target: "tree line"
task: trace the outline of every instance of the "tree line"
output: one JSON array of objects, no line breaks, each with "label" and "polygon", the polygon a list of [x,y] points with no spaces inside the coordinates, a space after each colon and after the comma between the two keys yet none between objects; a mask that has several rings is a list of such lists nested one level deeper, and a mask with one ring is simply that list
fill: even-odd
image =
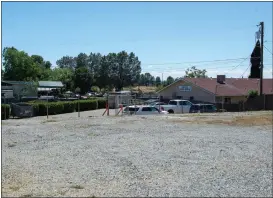
[{"label": "tree line", "polygon": [[[64,56],[56,61],[56,67],[52,67],[52,63],[46,60],[40,55],[30,55],[13,47],[6,47],[3,51],[3,60],[2,79],[6,80],[21,81],[61,81],[67,90],[74,91],[77,87],[81,93],[85,93],[91,89],[91,86],[96,86],[102,89],[110,90],[114,88],[120,90],[125,87],[141,85],[144,86],[165,86],[170,84],[179,78],[174,79],[172,76],[168,76],[162,83],[162,79],[158,76],[154,76],[149,73],[141,74],[141,62],[137,56],[132,52],[129,53],[125,51],[103,55],[99,53],[92,53],[88,54],[84,53],[79,53],[76,57],[68,56]],[[187,69],[184,77],[206,77],[206,70],[199,70],[194,67]]]}]

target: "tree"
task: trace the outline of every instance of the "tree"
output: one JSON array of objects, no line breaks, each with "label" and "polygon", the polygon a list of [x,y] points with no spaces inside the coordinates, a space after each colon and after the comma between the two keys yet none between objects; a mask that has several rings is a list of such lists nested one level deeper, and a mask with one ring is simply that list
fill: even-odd
[{"label": "tree", "polygon": [[207,71],[204,69],[205,70],[200,70],[195,67],[195,66],[191,66],[193,67],[187,69],[185,73],[185,77],[190,78],[208,78],[207,74],[206,76]]},{"label": "tree", "polygon": [[50,70],[50,74],[48,80],[57,81],[61,81],[64,85],[67,90],[74,90],[74,71],[72,69],[66,68],[55,68],[52,70]]},{"label": "tree", "polygon": [[66,68],[75,69],[75,68],[77,64],[76,59],[75,57],[67,56],[63,56],[62,58],[56,61],[57,66],[59,66],[61,68]]},{"label": "tree", "polygon": [[166,81],[166,85],[169,85],[173,83],[174,82],[174,78],[172,76],[168,76]]},{"label": "tree", "polygon": [[155,82],[156,86],[162,85],[161,84],[161,80],[159,76],[157,76],[155,80]]},{"label": "tree", "polygon": [[33,60],[28,54],[23,51],[18,51],[16,48],[12,47],[5,47],[3,51],[3,60],[4,74],[5,80],[25,81],[30,80],[37,80],[39,75],[40,71],[39,65],[35,62]]},{"label": "tree", "polygon": [[74,79],[75,87],[79,87],[81,89],[81,93],[83,94],[87,92],[87,90],[88,92],[91,86],[91,80],[87,67],[79,67],[75,69],[75,75]]},{"label": "tree", "polygon": [[92,86],[91,89],[92,92],[100,92],[100,88],[97,86]]},{"label": "tree", "polygon": [[254,48],[252,53],[251,56],[250,62],[251,64],[251,68],[249,78],[260,78],[260,58],[261,54],[260,47],[260,42],[259,39],[256,43],[255,48]]}]

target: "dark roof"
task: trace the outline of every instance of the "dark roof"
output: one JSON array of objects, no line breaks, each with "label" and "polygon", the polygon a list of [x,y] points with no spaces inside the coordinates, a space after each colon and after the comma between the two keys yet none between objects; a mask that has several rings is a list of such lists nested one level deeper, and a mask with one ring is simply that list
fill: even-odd
[{"label": "dark roof", "polygon": [[61,81],[39,81],[38,84],[39,82],[39,87],[54,88],[62,88],[64,86]]},{"label": "dark roof", "polygon": [[12,85],[23,85],[32,84],[32,82],[24,81],[7,81],[5,80],[0,82]]},{"label": "dark roof", "polygon": [[[226,78],[224,84],[222,84],[218,83],[216,78],[184,78],[179,80],[179,81],[183,80],[187,82],[189,82],[210,92],[216,95],[221,96],[244,96],[248,95],[249,90],[257,90],[259,94],[260,84],[259,86],[260,80],[258,79],[236,78]],[[266,94],[273,94],[273,79],[263,79],[263,93]],[[169,87],[170,86],[168,86],[159,91],[160,92],[161,92],[165,89]],[[176,83],[178,82],[177,80]]]}]

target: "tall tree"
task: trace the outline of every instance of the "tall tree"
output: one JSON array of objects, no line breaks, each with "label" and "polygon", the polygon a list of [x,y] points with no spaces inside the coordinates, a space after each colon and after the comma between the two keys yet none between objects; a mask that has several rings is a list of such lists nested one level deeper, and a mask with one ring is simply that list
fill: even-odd
[{"label": "tall tree", "polygon": [[26,52],[17,50],[16,48],[12,47],[5,47],[3,51],[3,67],[5,68],[4,72],[5,70],[4,76],[6,80],[25,81],[31,80],[32,81],[36,81],[38,78],[40,70],[39,65],[35,62],[33,60]]},{"label": "tall tree", "polygon": [[173,83],[174,82],[174,78],[172,76],[168,76],[166,82],[167,85],[169,85]]},{"label": "tall tree", "polygon": [[75,57],[67,56],[63,56],[62,58],[56,61],[57,66],[59,66],[61,68],[68,68],[75,69],[75,68],[77,64],[76,59]]},{"label": "tall tree", "polygon": [[191,66],[193,67],[187,69],[185,72],[185,77],[190,78],[208,78],[207,74],[206,76],[207,71],[204,69],[202,70],[198,69],[194,66]]},{"label": "tall tree", "polygon": [[155,82],[156,86],[162,85],[161,84],[161,80],[159,76],[157,76],[155,80]]},{"label": "tall tree", "polygon": [[50,75],[48,76],[50,76],[48,80],[57,81],[61,81],[64,85],[67,90],[73,90],[75,89],[74,82],[74,71],[72,69],[66,68],[53,68],[55,69],[51,70]]},{"label": "tall tree", "polygon": [[261,58],[260,48],[261,50],[260,45],[261,47],[259,39],[256,43],[256,44],[252,52],[250,61],[251,65],[251,68],[249,78],[260,78],[260,65],[261,60],[260,56]]}]

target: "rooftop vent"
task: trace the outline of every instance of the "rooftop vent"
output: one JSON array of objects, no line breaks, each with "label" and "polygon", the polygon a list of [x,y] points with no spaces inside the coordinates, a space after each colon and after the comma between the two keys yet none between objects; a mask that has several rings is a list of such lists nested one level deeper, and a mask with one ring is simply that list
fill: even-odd
[{"label": "rooftop vent", "polygon": [[225,80],[225,75],[217,75],[217,83],[224,84]]}]

